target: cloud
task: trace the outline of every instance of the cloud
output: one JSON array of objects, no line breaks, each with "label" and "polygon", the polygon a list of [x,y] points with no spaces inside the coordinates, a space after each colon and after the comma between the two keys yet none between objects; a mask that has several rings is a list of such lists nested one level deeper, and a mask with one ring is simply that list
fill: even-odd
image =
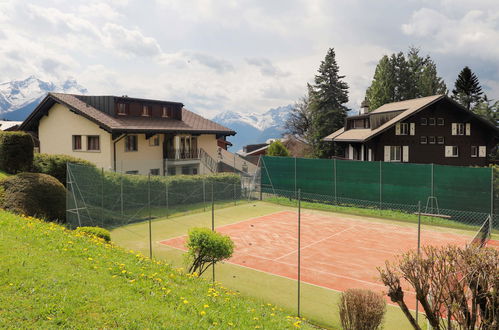
[{"label": "cloud", "polygon": [[161,54],[161,48],[158,43],[154,38],[145,36],[137,29],[133,30],[124,27],[113,23],[107,23],[103,29],[105,39],[108,45],[122,52],[127,55],[146,56],[155,56]]},{"label": "cloud", "polygon": [[288,74],[290,73],[281,71],[280,69],[273,65],[271,61],[265,58],[250,58],[245,60],[247,61],[246,62],[251,65],[256,66],[259,68],[261,73],[265,76],[269,76],[284,77],[290,75]]},{"label": "cloud", "polygon": [[211,55],[200,53],[186,53],[192,60],[197,62],[207,67],[212,69],[218,73],[223,73],[230,72],[234,71],[234,66],[229,62],[223,59],[218,58]]}]

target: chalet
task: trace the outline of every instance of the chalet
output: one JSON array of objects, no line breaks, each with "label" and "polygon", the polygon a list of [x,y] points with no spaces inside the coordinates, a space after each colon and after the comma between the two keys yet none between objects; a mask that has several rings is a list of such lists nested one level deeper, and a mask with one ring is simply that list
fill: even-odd
[{"label": "chalet", "polygon": [[422,163],[431,163],[449,165],[472,166],[485,166],[489,164],[489,156],[497,146],[499,135],[499,129],[493,124],[463,107],[445,95],[436,95],[421,98],[386,104],[370,112],[366,107],[362,108],[359,115],[347,117],[344,127],[332,133],[323,139],[342,146],[345,151],[344,157],[353,160]]},{"label": "chalet", "polygon": [[51,154],[64,154],[88,160],[102,168],[134,174],[170,175],[181,174],[205,174],[217,171],[217,157],[229,144],[226,140],[227,136],[235,135],[236,132],[202,117],[184,108],[182,103],[138,98],[111,96],[96,96],[49,93],[22,124],[19,129],[32,133],[39,141],[39,152]]}]

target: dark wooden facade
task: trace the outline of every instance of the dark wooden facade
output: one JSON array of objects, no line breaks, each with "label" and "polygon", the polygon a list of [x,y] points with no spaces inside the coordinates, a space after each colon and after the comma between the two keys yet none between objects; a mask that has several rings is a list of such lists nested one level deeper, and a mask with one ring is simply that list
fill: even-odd
[{"label": "dark wooden facade", "polygon": [[[405,161],[412,163],[421,163],[426,164],[430,163],[461,166],[486,166],[490,163],[489,156],[495,149],[499,140],[498,129],[484,122],[484,120],[471,113],[460,108],[446,97],[436,102],[406,118],[399,123],[414,124],[414,135],[396,135],[396,125],[393,125],[386,130],[364,141],[338,142],[347,151],[343,156],[350,159],[378,161],[386,161],[385,146],[406,146],[408,150],[408,157]],[[453,135],[453,123],[469,124],[469,135]],[[347,129],[356,129],[353,124],[365,119],[365,115],[355,117],[347,120],[346,125]],[[478,156],[472,157],[472,147],[486,147],[486,156]],[[446,148],[450,146],[456,146],[458,151],[458,157],[446,157]],[[369,160],[369,149],[371,149],[371,156]],[[348,149],[352,154],[348,156]],[[369,128],[367,123],[364,128]],[[426,139],[426,143],[421,143]]]}]

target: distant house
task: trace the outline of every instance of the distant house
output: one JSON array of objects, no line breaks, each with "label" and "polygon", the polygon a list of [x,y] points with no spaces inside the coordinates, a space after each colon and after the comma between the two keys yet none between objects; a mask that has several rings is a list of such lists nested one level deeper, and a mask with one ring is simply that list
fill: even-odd
[{"label": "distant house", "polygon": [[247,145],[243,147],[243,151],[239,153],[242,157],[250,158],[254,158],[258,156],[266,155],[270,144],[276,140],[280,140],[283,144],[290,152],[291,156],[296,157],[305,157],[311,154],[312,150],[309,144],[301,139],[290,135],[286,135],[285,137],[278,139],[268,139],[265,143],[257,144]]},{"label": "distant house", "polygon": [[0,120],[0,131],[12,131],[17,130],[22,123],[22,121],[16,121],[4,120]]},{"label": "distant house", "polygon": [[428,163],[468,166],[486,166],[489,162],[488,156],[497,146],[499,138],[499,129],[493,124],[463,107],[445,95],[437,95],[415,99],[386,104],[370,112],[364,107],[359,115],[347,117],[344,127],[324,138],[325,141],[330,141],[344,147],[345,153],[344,158],[355,160],[395,162]]},{"label": "distant house", "polygon": [[226,136],[236,135],[234,131],[202,117],[184,108],[182,103],[147,99],[113,96],[96,96],[49,93],[22,124],[19,129],[30,132],[39,138],[39,152],[53,154],[65,154],[85,159],[103,168],[135,174],[171,175],[180,174],[203,174],[217,171],[219,150],[227,146]]}]

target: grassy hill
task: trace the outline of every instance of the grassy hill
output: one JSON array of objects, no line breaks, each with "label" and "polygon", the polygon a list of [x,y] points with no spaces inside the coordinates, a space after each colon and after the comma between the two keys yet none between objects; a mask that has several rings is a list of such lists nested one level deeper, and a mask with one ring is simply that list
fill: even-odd
[{"label": "grassy hill", "polygon": [[227,289],[218,284],[214,286],[205,280],[183,274],[181,270],[159,261],[151,261],[137,252],[127,251],[99,239],[82,236],[53,223],[48,223],[29,217],[22,217],[0,210],[0,301],[0,328],[16,327],[23,328],[173,328],[177,329],[242,328],[246,329],[263,328],[279,329],[292,328],[312,328],[308,324],[290,315],[276,306],[241,296],[236,292]]}]

